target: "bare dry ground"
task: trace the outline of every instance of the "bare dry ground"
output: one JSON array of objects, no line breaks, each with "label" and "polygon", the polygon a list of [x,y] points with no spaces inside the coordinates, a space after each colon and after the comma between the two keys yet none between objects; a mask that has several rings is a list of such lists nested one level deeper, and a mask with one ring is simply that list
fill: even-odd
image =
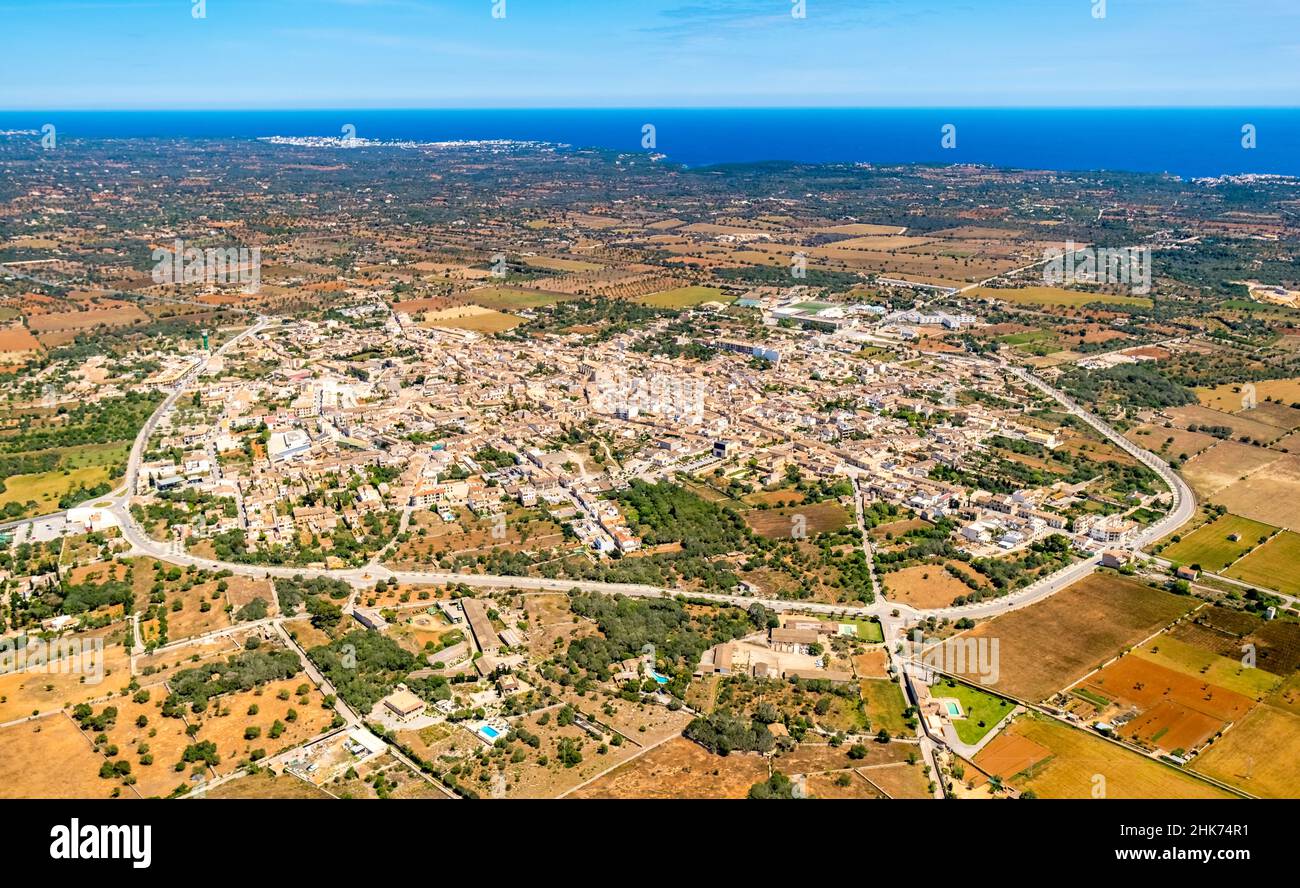
[{"label": "bare dry ground", "polygon": [[[958,597],[969,595],[971,591],[968,586],[946,571],[943,564],[922,564],[884,573],[880,577],[889,601],[896,601],[920,608],[938,608],[951,606]],[[973,571],[965,571],[973,576]]]},{"label": "bare dry ground", "polygon": [[1292,528],[1300,526],[1300,456],[1289,454],[1260,467],[1246,478],[1219,490],[1211,497],[1211,502],[1225,506],[1230,511],[1248,518],[1281,527]]},{"label": "bare dry ground", "polygon": [[1125,436],[1139,445],[1156,453],[1167,459],[1190,458],[1219,443],[1219,439],[1211,435],[1199,432],[1192,432],[1182,429],[1147,424],[1136,427],[1126,432]]},{"label": "bare dry ground", "polygon": [[[199,717],[186,716],[200,723],[198,739],[215,743],[221,761],[216,770],[218,774],[230,773],[255,750],[262,749],[269,757],[311,739],[326,730],[335,714],[322,706],[323,696],[303,673],[292,678],[267,684],[251,690],[223,695],[210,703],[208,711]],[[277,738],[271,737],[272,728],[277,721],[284,726],[284,732]],[[245,739],[245,730],[250,727],[259,728],[260,735],[251,739]],[[257,714],[250,714],[250,706],[257,706]],[[305,687],[305,693],[298,692]]]},{"label": "bare dry ground", "polygon": [[824,743],[800,743],[792,752],[778,754],[773,760],[773,768],[788,775],[807,774],[905,762],[910,754],[920,754],[916,744],[898,742],[883,743],[873,742],[864,744],[866,751],[863,757],[854,759],[850,754],[851,746],[845,743],[837,748]]},{"label": "bare dry ground", "polygon": [[787,539],[792,537],[797,528],[809,536],[842,528],[852,520],[840,503],[827,501],[810,505],[801,505],[763,510],[751,510],[742,514],[746,522],[757,534],[770,539]]},{"label": "bare dry ground", "polygon": [[121,644],[122,623],[109,628],[67,637],[89,639],[104,637],[103,678],[97,678],[94,654],[86,660],[87,672],[41,670],[0,674],[0,723],[32,715],[36,712],[45,713],[116,693],[127,686],[131,680],[129,655]]},{"label": "bare dry ground", "polygon": [[570,796],[574,798],[744,798],[753,784],[766,780],[769,776],[767,760],[760,756],[751,754],[713,755],[696,744],[683,738],[675,738],[607,774]]},{"label": "bare dry ground", "polygon": [[[118,709],[118,717],[106,733],[110,743],[119,749],[113,760],[124,759],[132,764],[132,775],[137,779],[136,790],[143,797],[166,796],[178,785],[186,782],[186,773],[175,771],[174,766],[181,761],[185,749],[193,742],[186,733],[187,723],[184,719],[163,717],[160,707],[166,696],[165,689],[149,690],[149,699],[138,703],[129,697],[110,702]],[[142,715],[146,721],[143,726],[138,721]]]},{"label": "bare dry ground", "polygon": [[1279,459],[1277,452],[1228,441],[1221,441],[1213,447],[1192,458],[1182,467],[1182,474],[1196,491],[1199,499],[1206,499]]},{"label": "bare dry ground", "polygon": [[1123,727],[1122,734],[1145,746],[1157,747],[1166,751],[1190,751],[1198,748],[1225,725],[1244,716],[1254,705],[1253,699],[1138,656],[1125,656],[1086,680],[1085,686],[1088,691],[1140,709],[1142,713]]},{"label": "bare dry ground", "polygon": [[207,792],[204,797],[211,799],[329,799],[330,795],[309,783],[291,775],[276,775],[266,771],[262,771],[256,774],[240,777],[225,783]]},{"label": "bare dry ground", "polygon": [[1250,412],[1227,413],[1197,405],[1173,408],[1168,411],[1179,424],[1186,426],[1193,424],[1201,426],[1225,426],[1231,429],[1234,438],[1248,437],[1262,444],[1271,442],[1282,436],[1286,431],[1276,426],[1250,417]]},{"label": "bare dry ground", "polygon": [[98,778],[98,772],[104,759],[93,751],[91,743],[65,714],[58,714],[0,729],[0,798],[108,798],[119,781]]},{"label": "bare dry ground", "polygon": [[929,787],[929,779],[925,776],[922,765],[918,762],[914,764],[903,763],[864,768],[857,772],[889,798],[926,799],[933,797]]},{"label": "bare dry ground", "polygon": [[849,770],[836,773],[819,774],[806,777],[804,786],[807,797],[817,799],[882,799],[886,797],[879,789],[868,781],[861,773]]}]

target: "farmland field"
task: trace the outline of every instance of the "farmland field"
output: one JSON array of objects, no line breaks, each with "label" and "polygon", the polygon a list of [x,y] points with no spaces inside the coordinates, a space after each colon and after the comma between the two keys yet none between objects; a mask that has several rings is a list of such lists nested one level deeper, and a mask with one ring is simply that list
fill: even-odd
[{"label": "farmland field", "polygon": [[1300,527],[1300,456],[1289,454],[1265,464],[1247,478],[1217,491],[1211,499],[1212,503],[1226,507],[1230,512],[1280,527],[1293,528]]},{"label": "farmland field", "polygon": [[967,585],[947,572],[942,564],[920,564],[898,570],[881,573],[880,579],[886,597],[891,601],[896,601],[920,608],[934,608],[951,606],[958,597],[970,594],[971,590]]},{"label": "farmland field", "polygon": [[970,291],[970,295],[981,298],[1001,300],[1016,303],[1034,305],[1078,307],[1093,303],[1101,303],[1149,307],[1152,303],[1148,297],[1142,297],[1097,293],[1069,290],[1046,286],[1032,286],[1023,288],[1010,289],[982,287]]},{"label": "farmland field", "polygon": [[564,272],[571,272],[598,271],[605,266],[596,263],[567,258],[534,256],[526,259],[527,264],[532,267]]},{"label": "farmland field", "polygon": [[1139,742],[1171,752],[1197,749],[1226,725],[1243,717],[1253,707],[1254,699],[1214,685],[1203,678],[1165,667],[1151,659],[1127,655],[1086,680],[1082,687],[1086,691],[1141,710],[1141,715],[1119,729],[1121,734]]},{"label": "farmland field", "polygon": [[1227,576],[1292,595],[1300,594],[1300,534],[1285,530],[1235,564],[1227,572]]},{"label": "farmland field", "polygon": [[1244,667],[1239,658],[1223,656],[1213,651],[1168,635],[1161,635],[1134,651],[1133,655],[1237,693],[1260,700],[1276,689],[1282,680],[1280,676],[1261,669]]},{"label": "farmland field", "polygon": [[579,798],[744,798],[753,784],[767,779],[769,775],[767,759],[751,754],[714,755],[691,741],[679,737],[668,741],[610,772],[570,796]]},{"label": "farmland field", "polygon": [[26,327],[20,324],[10,324],[0,329],[0,354],[8,353],[15,354],[38,351],[42,348],[41,344]]},{"label": "farmland field", "polygon": [[[28,716],[38,711],[44,713],[119,692],[131,682],[129,653],[121,645],[123,623],[118,623],[106,628],[64,637],[86,640],[99,636],[104,638],[103,666],[104,677],[97,681],[93,671],[80,672],[73,669],[63,671],[35,670],[0,674],[0,723]],[[87,665],[86,669],[98,668]]]},{"label": "farmland field", "polygon": [[[1231,794],[1198,780],[1180,771],[1086,732],[1043,717],[1029,715],[1017,719],[992,743],[977,755],[975,761],[978,766],[999,776],[1021,791],[1031,790],[1041,798],[1229,798]],[[1026,745],[1022,754],[1011,755],[1010,740],[1002,741],[1003,737],[1024,739],[1049,753],[1028,766],[1022,764],[1040,753]],[[1010,767],[1022,767],[1019,771],[1010,771]]]},{"label": "farmland field", "polygon": [[1300,668],[1300,623],[1275,621],[1261,623],[1244,641],[1256,646],[1259,667],[1280,675],[1287,675]]},{"label": "farmland field", "polygon": [[905,761],[909,753],[914,754],[917,748],[912,744],[897,742],[867,744],[865,754],[860,758],[852,758],[849,754],[851,747],[845,743],[835,748],[825,743],[805,741],[790,751],[778,753],[773,759],[773,768],[789,775],[842,770],[848,768],[863,768],[884,764],[892,764]]},{"label": "farmland field", "polygon": [[[1198,498],[1205,499],[1241,480],[1245,477],[1278,459],[1278,453],[1229,441],[1221,441],[1213,447],[1197,455],[1183,465],[1182,474],[1196,491]],[[1242,513],[1229,507],[1230,512]]]},{"label": "farmland field", "polygon": [[516,316],[475,305],[466,305],[447,308],[425,313],[419,326],[461,329],[474,332],[489,334],[512,329],[522,323],[522,319]]},{"label": "farmland field", "polygon": [[0,493],[0,507],[9,503],[23,504],[32,501],[37,505],[28,511],[31,515],[58,511],[60,498],[72,491],[82,487],[89,488],[110,480],[109,468],[102,466],[89,466],[84,468],[67,470],[57,469],[35,474],[10,476],[4,479],[5,490]]},{"label": "farmland field", "polygon": [[1128,431],[1125,436],[1141,446],[1169,459],[1181,458],[1184,454],[1189,458],[1217,444],[1220,440],[1208,434],[1154,425],[1142,425]]},{"label": "farmland field", "polygon": [[326,792],[303,780],[290,775],[275,775],[267,771],[262,771],[256,774],[245,776],[222,784],[206,793],[205,797],[211,799],[326,799],[331,797]]},{"label": "farmland field", "polygon": [[823,532],[837,530],[849,524],[851,520],[849,515],[840,504],[831,500],[810,505],[790,506],[777,509],[747,510],[743,516],[747,524],[758,534],[770,539],[790,539],[798,523],[802,523],[804,532],[810,537]]},{"label": "farmland field", "polygon": [[1021,699],[1038,701],[1078,680],[1084,674],[1197,606],[1194,599],[1176,596],[1112,574],[1096,573],[1033,605],[1004,614],[960,636],[1000,640],[1000,678],[991,688]]},{"label": "farmland field", "polygon": [[[1167,559],[1193,565],[1212,572],[1220,571],[1260,544],[1260,540],[1271,535],[1276,530],[1271,526],[1235,515],[1227,514],[1185,536],[1177,543],[1166,548],[1161,555]],[[1239,536],[1239,540],[1235,542],[1228,538],[1234,534]]]},{"label": "farmland field", "polygon": [[654,293],[636,300],[642,304],[653,307],[673,309],[690,307],[712,301],[729,303],[736,298],[715,288],[699,286],[690,286]]},{"label": "farmland field", "polygon": [[857,771],[845,771],[849,776],[848,786],[842,786],[837,782],[838,774],[818,774],[807,776],[805,783],[806,792],[809,798],[818,799],[885,799],[885,795]]},{"label": "farmland field", "polygon": [[549,305],[572,297],[563,294],[551,293],[539,290],[505,287],[487,287],[468,291],[461,295],[474,303],[489,309],[506,312],[526,308],[533,308]]},{"label": "farmland field", "polygon": [[906,728],[903,712],[907,706],[900,685],[888,679],[865,679],[860,682],[861,692],[872,732],[885,728],[894,736],[904,732]]},{"label": "farmland field", "polygon": [[[269,683],[253,689],[223,695],[215,700],[216,704],[196,719],[200,725],[198,740],[214,742],[221,759],[217,769],[221,775],[233,771],[240,761],[259,748],[272,755],[306,741],[327,729],[334,716],[333,710],[322,706],[323,695],[307,678],[304,673],[292,678]],[[261,732],[257,738],[247,738],[245,731],[251,727],[259,728]],[[283,735],[272,737],[272,729],[277,721],[283,726]],[[256,717],[248,714],[252,705],[258,706]],[[298,695],[298,689],[306,686],[306,693]]]},{"label": "farmland field", "polygon": [[902,798],[927,799],[932,797],[928,785],[928,781],[920,764],[901,763],[864,768],[857,772],[890,798]]},{"label": "farmland field", "polygon": [[[41,719],[0,728],[0,747],[5,753],[0,759],[0,798],[107,798],[120,781],[100,778],[98,773],[104,758],[93,750],[91,742],[67,715],[61,713]],[[124,796],[133,797],[134,793],[126,789]]]},{"label": "farmland field", "polygon": [[1252,419],[1241,413],[1231,414],[1197,405],[1172,408],[1169,412],[1176,419],[1188,425],[1211,426],[1225,426],[1231,429],[1234,438],[1248,437],[1262,443],[1270,442],[1283,435],[1284,431],[1270,424]]},{"label": "farmland field", "polygon": [[1025,771],[1051,755],[1051,750],[1017,733],[1009,727],[984,746],[977,755],[975,761],[978,766],[989,773],[1006,778]]},{"label": "farmland field", "polygon": [[[1290,404],[1300,402],[1300,376],[1287,379],[1265,380],[1254,382],[1257,402],[1263,404],[1268,397],[1283,404]],[[1203,388],[1195,390],[1201,403],[1210,408],[1232,412],[1240,410],[1242,397],[1241,384],[1228,383],[1214,388]]]},{"label": "farmland field", "polygon": [[1295,764],[1300,758],[1300,716],[1270,705],[1261,705],[1204,751],[1192,764],[1193,769],[1258,796],[1274,798],[1300,798],[1300,773]]}]

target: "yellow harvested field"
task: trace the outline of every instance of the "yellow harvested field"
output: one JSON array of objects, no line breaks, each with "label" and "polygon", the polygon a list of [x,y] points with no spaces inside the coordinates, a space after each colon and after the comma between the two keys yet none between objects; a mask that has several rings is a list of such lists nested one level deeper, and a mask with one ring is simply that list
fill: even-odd
[{"label": "yellow harvested field", "polygon": [[1078,307],[1094,303],[1150,307],[1152,303],[1151,299],[1146,297],[1096,293],[1043,286],[1033,286],[1015,289],[982,287],[969,291],[970,295],[981,298],[992,299],[1021,304]]},{"label": "yellow harvested field", "polygon": [[209,799],[327,799],[331,797],[328,793],[303,780],[291,775],[274,775],[264,770],[256,774],[238,778],[222,784],[206,793],[205,797]]},{"label": "yellow harvested field", "polygon": [[1233,439],[1248,438],[1261,444],[1269,443],[1283,436],[1288,430],[1251,418],[1249,414],[1224,412],[1197,405],[1181,406],[1168,411],[1175,421],[1186,426],[1196,425],[1202,427],[1224,426],[1231,429]]},{"label": "yellow harvested field", "polygon": [[80,487],[93,487],[110,479],[109,469],[104,466],[88,466],[67,471],[58,468],[44,473],[11,476],[4,479],[5,490],[0,493],[0,507],[9,503],[24,504],[32,500],[36,505],[30,512],[36,514],[58,511],[60,497]]},{"label": "yellow harvested field", "polygon": [[56,331],[83,331],[101,326],[109,327],[124,326],[149,323],[150,317],[131,303],[104,300],[96,306],[82,311],[64,311],[30,316],[27,321],[29,329],[37,333],[46,333]]},{"label": "yellow harvested field", "polygon": [[[1242,409],[1243,386],[1239,383],[1229,383],[1212,388],[1199,388],[1195,390],[1202,405],[1218,410],[1229,412],[1236,412]],[[1286,379],[1265,380],[1254,383],[1257,403],[1264,403],[1268,398],[1285,405],[1300,403],[1300,376]]]},{"label": "yellow harvested field", "polygon": [[512,329],[522,323],[522,319],[517,316],[489,309],[476,305],[467,305],[426,312],[417,326],[428,328],[450,328],[490,334]]},{"label": "yellow harvested field", "polygon": [[1032,791],[1041,798],[1162,798],[1179,799],[1232,797],[1231,793],[1201,781],[1179,770],[1091,734],[1044,717],[1023,715],[1004,730],[1003,735],[1023,738],[1049,751],[1050,755],[1016,773],[1001,773],[993,769],[993,764],[976,755],[976,764],[1001,776],[1006,783],[1021,791]]},{"label": "yellow harvested field", "polygon": [[0,675],[0,723],[32,715],[36,712],[44,713],[114,694],[127,686],[131,681],[129,657],[121,643],[123,624],[119,623],[107,630],[85,633],[83,637],[107,635],[103,656],[104,674],[101,681],[96,678],[94,660],[87,661],[87,673],[74,672],[26,671]]},{"label": "yellow harvested field", "polygon": [[[881,799],[887,797],[881,791],[869,782],[859,771],[842,771],[838,773],[809,775],[805,780],[804,786],[807,797],[815,799]],[[847,775],[847,785],[841,785],[843,775]]]},{"label": "yellow harvested field", "polygon": [[902,763],[863,768],[858,771],[861,776],[889,798],[924,799],[932,798],[929,782],[919,762],[915,764]]},{"label": "yellow harvested field", "polygon": [[1150,450],[1167,459],[1175,459],[1190,458],[1218,444],[1220,440],[1211,435],[1199,432],[1191,432],[1181,429],[1146,424],[1134,428],[1125,433],[1125,437],[1144,448]]},{"label": "yellow harvested field", "polygon": [[[175,771],[174,766],[181,761],[184,751],[193,741],[186,733],[187,720],[164,717],[161,713],[161,706],[168,693],[163,687],[148,690],[149,700],[138,703],[130,696],[105,704],[117,707],[119,714],[111,729],[106,732],[110,743],[119,748],[115,760],[124,759],[132,764],[132,773],[137,779],[136,790],[144,797],[167,796],[177,785],[186,782],[187,773]],[[151,756],[152,764],[144,764],[144,756]],[[148,721],[140,727],[138,719],[142,716]],[[97,704],[96,713],[102,710]]]},{"label": "yellow harvested field", "polygon": [[854,236],[902,234],[906,229],[900,226],[866,223],[847,223],[816,230],[820,233],[829,233],[850,235]]},{"label": "yellow harvested field", "polygon": [[1258,668],[1247,668],[1237,659],[1222,656],[1199,646],[1163,634],[1135,651],[1132,655],[1155,663],[1214,686],[1261,701],[1281,685],[1281,677]]},{"label": "yellow harvested field", "polygon": [[719,302],[730,303],[735,297],[715,288],[699,286],[678,288],[651,294],[635,300],[646,306],[671,309],[692,307],[707,302]]},{"label": "yellow harvested field", "polygon": [[1295,766],[1300,757],[1300,716],[1269,705],[1261,705],[1209,746],[1192,764],[1193,769],[1257,796],[1272,798],[1300,798],[1300,770]]},{"label": "yellow harvested field", "polygon": [[[313,738],[328,728],[335,714],[322,706],[323,696],[305,674],[301,673],[292,678],[267,684],[255,689],[224,695],[210,703],[208,711],[194,719],[200,723],[199,739],[213,741],[222,760],[216,769],[219,775],[231,772],[256,749],[263,749],[270,756]],[[277,720],[286,728],[280,737],[272,738],[269,733]],[[245,730],[250,727],[260,728],[260,737],[245,739]],[[308,689],[306,695],[299,695],[296,690],[304,684]],[[249,715],[249,708],[255,704],[258,708],[256,715]],[[287,692],[288,699],[281,699],[282,692]],[[296,712],[296,719],[289,716],[290,711]]]},{"label": "yellow harvested field", "polygon": [[527,264],[534,267],[558,271],[571,272],[597,271],[605,267],[597,263],[558,257],[528,257],[526,260]]}]

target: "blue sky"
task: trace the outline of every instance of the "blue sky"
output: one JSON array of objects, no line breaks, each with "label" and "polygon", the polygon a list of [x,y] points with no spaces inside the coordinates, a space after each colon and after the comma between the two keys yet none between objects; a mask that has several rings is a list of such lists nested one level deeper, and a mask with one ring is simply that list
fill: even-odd
[{"label": "blue sky", "polygon": [[496,0],[206,0],[206,19],[192,17],[193,0],[0,0],[0,109],[451,107],[956,106],[1300,105],[1300,3],[1295,0],[1106,0],[1106,17],[1093,18],[1094,0],[806,0],[807,18],[791,17],[792,0],[505,0],[505,19],[491,16]]}]

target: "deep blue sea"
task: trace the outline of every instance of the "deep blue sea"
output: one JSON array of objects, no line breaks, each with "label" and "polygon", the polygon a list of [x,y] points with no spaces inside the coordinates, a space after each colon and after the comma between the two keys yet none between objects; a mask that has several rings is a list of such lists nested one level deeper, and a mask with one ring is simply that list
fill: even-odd
[{"label": "deep blue sea", "polygon": [[[692,166],[768,160],[950,163],[976,163],[1015,168],[1165,172],[1191,177],[1244,173],[1300,174],[1300,109],[1212,109],[717,109],[200,111],[118,112],[0,112],[0,129],[38,129],[52,122],[63,139],[141,137],[248,138],[276,135],[339,136],[345,123],[355,125],[357,138],[433,141],[488,139],[533,140],[640,152],[645,123],[655,126],[656,149],[672,160]],[[941,147],[944,125],[955,126],[956,147]],[[1243,148],[1243,125],[1254,126],[1256,148]]]}]

